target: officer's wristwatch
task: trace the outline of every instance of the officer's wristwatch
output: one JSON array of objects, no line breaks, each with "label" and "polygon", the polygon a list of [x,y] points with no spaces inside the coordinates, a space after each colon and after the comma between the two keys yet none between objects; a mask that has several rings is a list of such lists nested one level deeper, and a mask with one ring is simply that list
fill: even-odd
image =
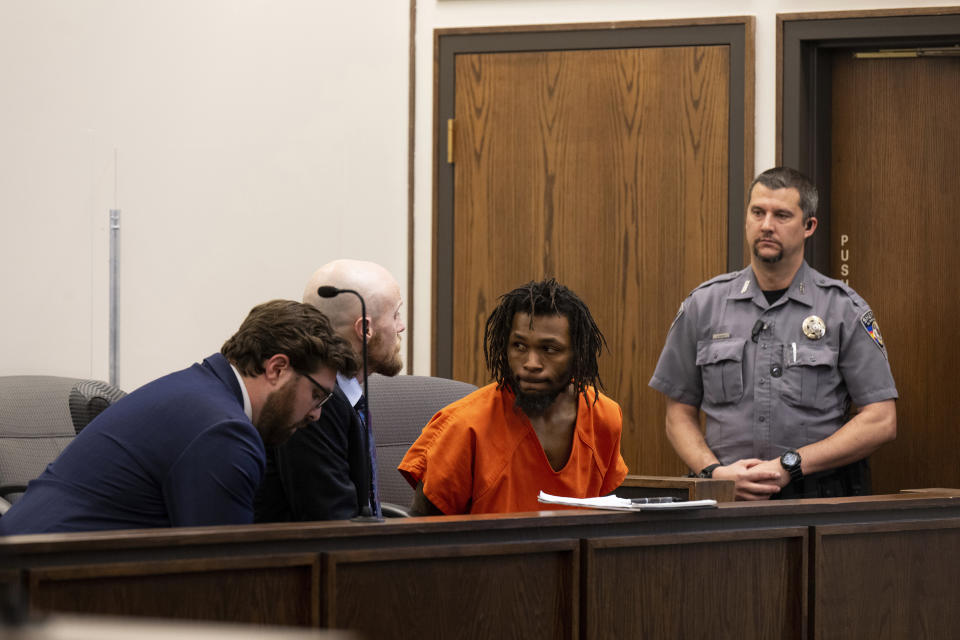
[{"label": "officer's wristwatch", "polygon": [[801,457],[797,450],[788,450],[781,455],[780,462],[783,468],[788,471],[792,482],[802,480],[803,474],[801,467]]},{"label": "officer's wristwatch", "polygon": [[703,478],[712,478],[713,471],[718,467],[723,466],[719,463],[716,463],[709,465],[699,472],[696,477]]}]

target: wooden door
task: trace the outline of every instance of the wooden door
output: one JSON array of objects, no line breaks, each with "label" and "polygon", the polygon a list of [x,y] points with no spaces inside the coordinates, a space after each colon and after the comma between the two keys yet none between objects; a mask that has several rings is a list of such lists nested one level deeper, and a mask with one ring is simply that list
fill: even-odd
[{"label": "wooden door", "polygon": [[960,487],[960,398],[955,384],[960,353],[960,297],[956,283],[960,270],[960,216],[956,213],[960,196],[960,58],[857,59],[848,51],[835,54],[833,62],[831,209],[830,241],[831,275],[847,280],[870,304],[880,323],[898,391],[898,438],[872,456],[875,493],[886,493],[916,487]]},{"label": "wooden door", "polygon": [[[608,394],[620,403],[624,411],[623,455],[632,473],[674,475],[687,472],[664,435],[664,399],[647,386],[670,324],[682,300],[696,284],[726,269],[728,229],[730,54],[725,45],[461,54],[456,57],[452,377],[482,385],[489,381],[482,354],[484,323],[500,295],[530,280],[553,276],[584,299],[609,342],[610,352],[601,358],[601,374]],[[740,204],[736,211],[738,235],[742,233]]]}]

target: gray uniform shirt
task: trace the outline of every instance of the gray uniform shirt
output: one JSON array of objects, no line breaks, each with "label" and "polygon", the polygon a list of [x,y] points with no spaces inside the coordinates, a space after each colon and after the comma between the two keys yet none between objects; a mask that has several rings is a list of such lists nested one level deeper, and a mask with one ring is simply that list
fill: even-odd
[{"label": "gray uniform shirt", "polygon": [[[851,400],[859,406],[898,397],[883,343],[872,313],[862,298],[845,283],[823,276],[804,262],[787,291],[774,304],[768,304],[751,267],[704,282],[684,301],[670,330],[649,386],[680,402],[701,408],[706,415],[706,442],[723,465],[745,458],[773,459],[784,452],[827,438],[845,423]],[[810,319],[806,333],[803,322],[815,315],[826,329],[819,338],[815,320]]]}]

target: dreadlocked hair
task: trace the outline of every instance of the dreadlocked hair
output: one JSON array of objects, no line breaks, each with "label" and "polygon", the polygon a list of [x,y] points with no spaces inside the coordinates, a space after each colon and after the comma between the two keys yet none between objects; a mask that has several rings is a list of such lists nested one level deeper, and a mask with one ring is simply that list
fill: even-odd
[{"label": "dreadlocked hair", "polygon": [[576,393],[583,393],[588,402],[587,387],[594,387],[594,404],[598,398],[599,391],[604,388],[598,372],[598,356],[607,346],[605,338],[595,322],[588,308],[578,296],[565,286],[551,278],[537,282],[532,281],[501,296],[497,306],[486,321],[484,340],[484,353],[486,364],[499,388],[510,385],[511,370],[508,360],[508,347],[514,316],[518,313],[528,313],[532,321],[534,316],[561,315],[568,319],[572,354],[571,377]]}]

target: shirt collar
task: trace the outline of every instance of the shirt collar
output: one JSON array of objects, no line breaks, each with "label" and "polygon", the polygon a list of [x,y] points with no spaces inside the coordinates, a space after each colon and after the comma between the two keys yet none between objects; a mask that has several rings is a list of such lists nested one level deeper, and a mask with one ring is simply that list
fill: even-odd
[{"label": "shirt collar", "polygon": [[729,297],[735,299],[751,299],[758,293],[762,296],[754,274],[752,268],[748,266],[747,268],[743,269],[733,281],[733,286],[731,287]]},{"label": "shirt collar", "polygon": [[242,377],[238,369],[231,363],[230,366],[238,381],[242,393],[243,405],[243,410],[246,416],[252,421],[252,407],[249,395]]},{"label": "shirt collar", "polygon": [[790,298],[807,306],[812,306],[812,292],[813,282],[811,270],[804,259],[799,269],[785,295]]},{"label": "shirt collar", "polygon": [[355,406],[363,394],[363,390],[359,381],[354,377],[347,378],[338,372],[336,377],[338,385],[352,406]]},{"label": "shirt collar", "polygon": [[[751,299],[759,306],[765,308],[769,306],[757,282],[752,267],[748,265],[733,281],[733,286],[729,297],[733,299]],[[804,260],[786,291],[780,299],[790,298],[807,306],[812,306],[812,284],[811,271]]]}]

